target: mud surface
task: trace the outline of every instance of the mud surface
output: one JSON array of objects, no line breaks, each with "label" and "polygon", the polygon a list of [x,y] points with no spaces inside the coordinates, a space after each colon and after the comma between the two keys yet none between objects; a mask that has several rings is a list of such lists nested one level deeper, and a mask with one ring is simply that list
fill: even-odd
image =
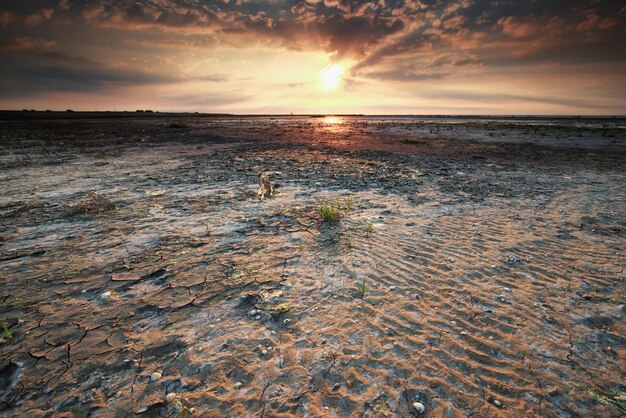
[{"label": "mud surface", "polygon": [[[141,119],[3,121],[0,125],[0,342],[0,415],[5,416],[131,416],[294,416],[437,417],[620,416],[625,406],[625,316],[626,159],[624,130],[618,126],[555,127],[485,123],[481,125],[386,121],[289,118]],[[259,202],[257,174],[268,171],[278,194]],[[323,222],[317,209],[324,203],[338,208],[341,217],[338,223]],[[422,415],[412,406],[417,401],[426,407]]]}]

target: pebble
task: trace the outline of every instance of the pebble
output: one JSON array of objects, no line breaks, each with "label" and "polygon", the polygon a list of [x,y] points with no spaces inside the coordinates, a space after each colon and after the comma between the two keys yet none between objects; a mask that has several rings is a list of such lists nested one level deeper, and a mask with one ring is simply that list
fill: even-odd
[{"label": "pebble", "polygon": [[494,264],[492,264],[491,267],[493,269],[497,268],[498,267]]},{"label": "pebble", "polygon": [[494,404],[499,407],[502,405],[500,401],[498,400],[494,400]]},{"label": "pebble", "polygon": [[255,316],[257,314],[257,310],[253,309],[249,311],[249,315],[251,316]]},{"label": "pebble", "polygon": [[396,286],[390,286],[389,289],[389,291],[394,291],[396,290]]},{"label": "pebble", "polygon": [[150,379],[153,382],[155,382],[161,379],[162,375],[161,373],[156,372],[151,374]]},{"label": "pebble", "polygon": [[111,292],[105,292],[100,295],[100,298],[104,300],[108,299],[111,295]]},{"label": "pebble", "polygon": [[243,384],[241,382],[237,382],[236,384],[235,382],[234,388],[237,389],[241,388]]},{"label": "pebble", "polygon": [[264,350],[261,350],[261,354],[264,355],[264,356],[268,354],[268,351],[266,349],[262,349]]},{"label": "pebble", "polygon": [[170,393],[168,393],[165,398],[168,403],[169,403],[173,402],[176,398],[176,393],[172,392]]},{"label": "pebble", "polygon": [[337,383],[335,383],[332,389],[334,391],[336,391],[340,389],[341,385],[338,381]]},{"label": "pebble", "polygon": [[414,402],[412,406],[419,414],[424,413],[425,409],[425,407],[422,403],[418,402]]}]

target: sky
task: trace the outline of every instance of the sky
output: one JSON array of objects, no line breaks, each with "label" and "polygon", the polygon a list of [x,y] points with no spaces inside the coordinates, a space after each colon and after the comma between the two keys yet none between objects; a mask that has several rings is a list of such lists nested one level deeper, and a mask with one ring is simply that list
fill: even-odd
[{"label": "sky", "polygon": [[77,110],[137,110],[220,112],[241,114],[316,113],[411,114],[481,114],[626,115],[626,3],[615,0],[523,0],[386,0],[370,1],[348,0],[140,0],[39,0],[3,0],[0,4],[0,109]]}]

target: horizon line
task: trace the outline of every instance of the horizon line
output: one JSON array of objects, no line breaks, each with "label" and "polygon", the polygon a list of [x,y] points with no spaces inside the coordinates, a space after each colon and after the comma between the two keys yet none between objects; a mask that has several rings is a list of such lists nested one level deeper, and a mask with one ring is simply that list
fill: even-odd
[{"label": "horizon line", "polygon": [[395,113],[384,114],[374,113],[370,114],[362,113],[237,113],[193,111],[167,111],[146,109],[130,110],[77,110],[71,109],[61,110],[13,109],[0,109],[0,114],[5,115],[9,114],[30,115],[50,114],[70,116],[76,114],[87,117],[87,114],[115,116],[117,115],[143,117],[170,116],[191,116],[198,117],[202,116],[223,117],[311,117],[315,118],[332,117],[424,117],[467,118],[471,117],[486,118],[569,118],[573,119],[588,118],[626,118],[626,114],[540,114],[504,113],[500,114],[442,113]]}]

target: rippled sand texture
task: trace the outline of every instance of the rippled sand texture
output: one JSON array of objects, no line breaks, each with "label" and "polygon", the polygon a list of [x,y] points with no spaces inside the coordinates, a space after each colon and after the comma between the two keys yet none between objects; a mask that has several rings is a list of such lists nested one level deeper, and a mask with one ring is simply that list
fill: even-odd
[{"label": "rippled sand texture", "polygon": [[[3,167],[0,176],[0,321],[8,327],[0,343],[0,414],[4,416],[75,416],[78,410],[88,416],[207,416],[295,416],[438,417],[619,416],[625,405],[625,316],[624,249],[626,230],[625,154],[473,143],[454,145],[427,139],[421,144],[398,143],[364,133],[353,125],[325,127],[318,122],[243,122],[235,133],[231,121],[173,128],[165,121],[131,121],[101,121],[5,123],[1,126]],[[256,195],[256,175],[264,169],[278,186],[276,196],[260,202]],[[340,205],[340,223],[323,223],[317,210],[322,201]],[[426,406],[421,416],[412,406],[415,401]],[[309,142],[297,137],[304,129]]]}]

